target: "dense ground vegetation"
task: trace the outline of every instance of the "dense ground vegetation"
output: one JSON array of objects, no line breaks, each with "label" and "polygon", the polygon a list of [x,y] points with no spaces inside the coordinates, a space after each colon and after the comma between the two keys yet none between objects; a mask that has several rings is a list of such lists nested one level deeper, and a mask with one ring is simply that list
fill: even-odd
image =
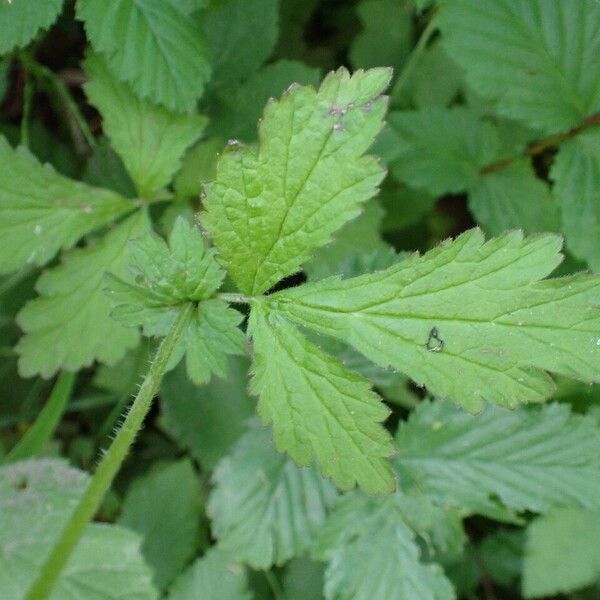
[{"label": "dense ground vegetation", "polygon": [[0,0],[0,600],[112,600],[452,600],[540,598],[600,599],[600,237],[600,3],[593,0],[113,0]]}]

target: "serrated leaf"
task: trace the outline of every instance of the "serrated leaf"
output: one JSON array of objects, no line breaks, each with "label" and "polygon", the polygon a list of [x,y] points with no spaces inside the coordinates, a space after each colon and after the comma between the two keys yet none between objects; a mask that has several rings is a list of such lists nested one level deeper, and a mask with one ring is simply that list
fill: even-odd
[{"label": "serrated leaf", "polygon": [[181,160],[185,150],[199,138],[207,122],[206,117],[199,115],[183,115],[170,112],[166,108],[154,105],[137,97],[128,85],[118,80],[110,71],[104,59],[99,55],[91,55],[85,60],[84,68],[91,80],[85,86],[85,91],[89,100],[99,111],[103,119],[103,130],[110,139],[113,147],[122,159],[135,185],[140,197],[151,199],[156,192],[168,184],[181,165]]},{"label": "serrated leaf", "polygon": [[354,492],[343,497],[322,530],[317,549],[318,556],[328,561],[325,577],[325,595],[328,600],[369,600],[373,598],[393,598],[399,600],[452,600],[456,597],[452,586],[439,565],[422,563],[415,535],[406,519],[406,511],[403,494],[396,494],[383,498],[374,498],[358,492]]},{"label": "serrated leaf", "polygon": [[440,504],[455,506],[466,513],[492,511],[498,500],[507,508],[518,511],[546,512],[555,507],[598,507],[600,502],[600,430],[592,419],[570,414],[568,406],[555,404],[532,410],[520,408],[512,412],[488,405],[479,415],[469,415],[447,401],[438,401],[419,405],[407,422],[399,427],[396,442],[399,453],[396,463],[401,472]]},{"label": "serrated leaf", "polygon": [[[89,480],[85,473],[69,467],[63,461],[43,459],[24,461],[0,469],[0,588],[0,597],[14,600],[22,600],[79,500]],[[76,600],[118,600],[124,597],[142,600],[156,600],[157,594],[152,585],[150,571],[141,558],[139,537],[131,532],[112,526],[94,524],[88,526],[81,540],[58,580],[50,599],[61,600],[67,597]],[[94,585],[90,587],[90,579]]]},{"label": "serrated leaf", "polygon": [[479,180],[471,189],[469,195],[469,207],[476,219],[490,235],[499,235],[509,229],[521,228],[527,233],[550,231],[557,231],[559,223],[558,206],[545,182],[537,178],[529,160],[518,160],[494,172],[488,173]]},{"label": "serrated leaf", "polygon": [[255,72],[271,54],[277,41],[279,4],[277,0],[254,0],[250,3],[245,0],[223,0],[210,6],[208,10],[199,16],[213,59],[213,75],[211,79],[211,86],[219,88],[224,86],[228,89],[241,80],[247,78]]},{"label": "serrated leaf", "polygon": [[410,3],[404,0],[362,0],[358,5],[356,11],[362,25],[362,30],[354,39],[349,51],[349,58],[353,68],[369,68],[384,65],[399,69],[406,59],[411,49],[413,28],[412,19],[412,7]]},{"label": "serrated leaf", "polygon": [[415,111],[395,111],[390,113],[389,120],[390,126],[399,137],[400,146],[397,156],[390,165],[394,177],[413,187],[425,190],[437,196],[449,193],[459,193],[475,185],[480,178],[482,169],[499,158],[500,140],[496,129],[490,122],[485,122],[474,112],[462,107],[447,109],[439,107],[431,107]]},{"label": "serrated leaf", "polygon": [[570,592],[594,584],[600,576],[600,510],[562,509],[550,513],[532,522],[527,529],[527,536],[524,556],[522,589],[525,598],[536,598]]},{"label": "serrated leaf", "polygon": [[576,257],[587,261],[592,269],[600,272],[600,133],[596,130],[588,130],[562,144],[549,176],[555,181],[554,194],[559,203],[561,211],[561,228],[566,234],[567,246]]},{"label": "serrated leaf", "polygon": [[204,556],[197,560],[177,579],[169,593],[168,600],[214,600],[252,600],[252,595],[248,588],[247,576],[244,567],[238,564],[232,559],[230,554],[218,548],[211,548]]},{"label": "serrated leaf", "polygon": [[149,231],[150,224],[146,212],[142,210],[136,213],[110,231],[94,245],[72,251],[64,256],[63,262],[58,266],[43,273],[36,284],[39,297],[27,303],[18,316],[18,322],[25,333],[15,348],[20,355],[19,368],[21,375],[26,377],[36,374],[48,377],[61,368],[74,371],[91,364],[95,360],[111,365],[117,363],[128,349],[136,346],[140,335],[136,330],[124,327],[110,317],[111,305],[104,292],[104,272],[124,276],[128,240],[144,235]]},{"label": "serrated leaf", "polygon": [[183,459],[176,462],[159,464],[149,473],[134,480],[125,497],[122,511],[118,523],[139,533],[142,538],[142,553],[154,573],[154,580],[159,588],[163,589],[178,575],[195,553],[200,533],[201,506],[200,501],[200,482],[189,459]]},{"label": "serrated leaf", "polygon": [[62,10],[64,0],[47,0],[39,5],[33,5],[27,0],[13,0],[0,3],[0,54],[5,54],[16,48],[23,48],[42,30],[46,30],[55,22]]},{"label": "serrated leaf", "polygon": [[582,0],[575,2],[568,0],[491,0],[484,5],[478,0],[449,0],[440,13],[439,20],[443,42],[448,53],[465,71],[468,84],[482,96],[493,101],[498,112],[507,117],[521,120],[548,133],[571,129],[600,109],[600,5],[594,0]]},{"label": "serrated leaf", "polygon": [[216,298],[210,298],[220,286],[225,275],[215,260],[213,250],[206,249],[200,232],[182,218],[178,218],[169,237],[169,245],[154,233],[136,241],[130,245],[129,269],[136,283],[130,283],[112,274],[107,275],[107,292],[115,308],[111,311],[111,318],[130,326],[143,326],[146,335],[163,336],[169,331],[181,309],[187,302],[197,302],[185,332],[178,341],[170,361],[170,368],[174,367],[185,354],[188,376],[199,385],[208,381],[212,373],[225,376],[228,354],[242,354],[245,337],[238,326],[243,318],[241,314]]},{"label": "serrated leaf", "polygon": [[252,427],[237,443],[231,455],[220,462],[213,474],[214,488],[209,499],[208,513],[212,520],[212,530],[222,548],[232,553],[235,558],[258,569],[265,569],[274,564],[280,565],[294,556],[302,554],[313,541],[315,535],[324,521],[327,508],[337,496],[331,484],[322,478],[314,467],[299,468],[286,456],[276,452],[267,430]]},{"label": "serrated leaf", "polygon": [[358,374],[346,370],[341,361],[327,354],[310,342],[293,326],[281,318],[272,318],[262,305],[256,303],[252,308],[248,330],[252,337],[254,350],[253,377],[250,387],[251,392],[259,396],[257,410],[264,422],[273,426],[274,438],[278,449],[289,453],[298,465],[307,465],[316,461],[324,475],[331,478],[339,488],[348,489],[357,484],[366,491],[374,493],[385,493],[393,491],[395,484],[389,463],[385,460],[392,452],[389,436],[380,424],[390,412],[370,388],[370,382]]},{"label": "serrated leaf", "polygon": [[213,378],[207,385],[196,386],[186,377],[185,370],[179,367],[164,377],[161,387],[161,414],[160,425],[169,434],[207,470],[213,469],[218,461],[225,456],[233,444],[246,431],[245,422],[254,414],[255,402],[247,393],[247,376],[250,362],[244,357],[229,357],[226,377]]},{"label": "serrated leaf", "polygon": [[485,242],[480,230],[474,229],[445,242],[422,256],[415,255],[384,271],[344,280],[335,277],[285,290],[269,296],[268,302],[272,309],[310,328],[345,341],[381,367],[390,365],[440,397],[447,397],[472,411],[482,409],[485,400],[513,408],[520,402],[540,401],[552,395],[555,386],[545,370],[590,382],[600,380],[600,308],[598,304],[600,277],[583,274],[543,280],[561,261],[561,238],[551,234],[523,237],[522,232],[513,231]]},{"label": "serrated leaf", "polygon": [[0,136],[0,236],[3,242],[0,251],[0,273],[10,273],[29,263],[40,266],[51,260],[59,250],[71,247],[84,235],[133,209],[132,203],[119,195],[102,189],[91,187],[58,174],[51,166],[40,164],[28,150],[22,147],[13,151],[4,137]]},{"label": "serrated leaf", "polygon": [[216,181],[208,186],[203,223],[213,237],[221,258],[235,282],[244,293],[258,294],[267,290],[280,279],[298,270],[316,248],[328,242],[336,229],[358,214],[360,205],[373,195],[384,174],[376,159],[362,156],[381,128],[387,100],[380,95],[389,82],[390,72],[387,68],[356,72],[352,77],[345,69],[327,76],[318,91],[310,87],[297,87],[267,106],[260,128],[258,155],[250,149],[235,145],[222,155],[218,164]]},{"label": "serrated leaf", "polygon": [[138,95],[177,111],[184,112],[191,110],[201,96],[210,74],[210,66],[200,25],[169,2],[161,0],[116,0],[108,4],[103,0],[80,0],[77,4],[77,15],[84,23],[87,35],[94,49],[105,55],[111,69],[121,81],[128,81]]}]

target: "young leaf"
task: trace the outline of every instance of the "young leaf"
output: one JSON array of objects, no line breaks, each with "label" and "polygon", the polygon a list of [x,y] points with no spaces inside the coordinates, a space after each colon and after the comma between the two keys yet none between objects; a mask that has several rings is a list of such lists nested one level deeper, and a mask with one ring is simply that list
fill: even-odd
[{"label": "young leaf", "polygon": [[212,470],[218,461],[226,455],[233,444],[246,431],[245,422],[255,413],[255,401],[247,393],[247,380],[249,361],[244,357],[230,357],[228,363],[227,376],[214,378],[206,385],[196,386],[186,377],[185,370],[179,367],[164,377],[161,387],[161,427],[197,460],[207,470]]},{"label": "young leaf", "polygon": [[478,222],[490,235],[498,235],[509,229],[521,228],[527,233],[550,231],[557,231],[559,224],[558,206],[549,189],[547,184],[536,176],[531,164],[528,160],[518,160],[507,166],[479,178],[479,182],[471,188],[469,195],[469,207]]},{"label": "young leaf", "polygon": [[233,553],[234,557],[258,569],[265,569],[274,564],[280,565],[294,556],[302,554],[309,546],[324,520],[327,507],[333,502],[337,495],[330,483],[322,478],[313,467],[300,469],[287,457],[275,451],[267,430],[253,427],[237,443],[231,455],[220,462],[213,474],[215,486],[209,500],[208,513],[212,520],[212,530],[222,548]]},{"label": "young leaf", "polygon": [[498,500],[507,507],[516,511],[546,512],[552,508],[564,506],[596,507],[600,505],[600,430],[591,418],[572,415],[566,405],[549,405],[534,411],[521,408],[512,412],[488,405],[481,414],[473,416],[453,406],[447,400],[419,405],[407,422],[399,428],[396,440],[399,453],[396,463],[402,476],[413,480],[417,486],[442,505],[453,505],[467,513],[493,511]]},{"label": "young leaf", "polygon": [[478,0],[447,0],[439,16],[439,25],[443,34],[442,38],[447,52],[465,71],[468,84],[485,98],[493,100],[499,113],[510,118],[519,119],[548,133],[571,129],[600,108],[600,5],[594,0],[552,0],[491,0],[484,5]]},{"label": "young leaf", "polygon": [[[22,600],[76,505],[88,482],[86,473],[68,467],[64,461],[43,459],[24,461],[0,469],[0,554],[2,565],[0,572],[0,597],[15,600]],[[90,599],[89,582],[94,582],[95,598],[114,600],[125,597],[134,597],[143,600],[153,600],[158,597],[151,583],[151,573],[141,558],[139,538],[132,533],[113,526],[90,525],[62,574],[51,598],[57,600],[64,598]]]},{"label": "young leaf", "polygon": [[191,463],[187,458],[173,463],[159,465],[146,475],[136,479],[128,491],[123,504],[123,508],[118,523],[139,533],[142,537],[142,552],[146,560],[153,570],[155,582],[160,589],[164,589],[188,562],[195,552],[200,532],[201,507],[200,502],[200,483]]},{"label": "young leaf", "polygon": [[199,385],[208,381],[212,373],[225,376],[228,354],[239,354],[243,352],[244,336],[238,326],[244,317],[225,303],[215,298],[209,299],[220,286],[225,275],[215,260],[213,251],[206,249],[200,232],[182,218],[178,218],[171,232],[168,246],[159,236],[152,234],[131,244],[129,268],[138,283],[129,283],[112,274],[107,275],[107,290],[115,307],[111,313],[113,318],[129,326],[143,325],[146,335],[164,336],[168,332],[184,304],[188,302],[198,302],[184,335],[180,338],[171,358],[170,366],[175,366],[185,354],[188,374],[192,380]]},{"label": "young leaf", "polygon": [[297,329],[282,318],[272,318],[262,305],[256,303],[252,308],[249,327],[254,346],[253,377],[250,388],[251,392],[259,396],[258,411],[264,422],[273,426],[275,442],[279,450],[288,452],[299,466],[307,465],[316,460],[324,475],[331,478],[339,488],[348,489],[357,484],[366,491],[373,493],[386,493],[394,490],[395,484],[390,465],[386,459],[393,451],[388,434],[380,424],[390,412],[370,388],[370,382],[359,375],[346,370],[340,361],[327,354],[306,339]]},{"label": "young leaf", "polygon": [[230,554],[218,548],[212,548],[202,557],[194,562],[175,582],[168,595],[168,600],[214,600],[252,600],[253,597],[249,590],[246,572],[243,566],[238,564],[232,559]]},{"label": "young leaf", "polygon": [[532,522],[527,529],[527,535],[523,568],[523,594],[525,598],[535,598],[570,592],[594,584],[600,576],[600,510],[562,509],[552,512]]},{"label": "young leaf", "polygon": [[0,274],[14,271],[28,263],[41,266],[50,260],[61,249],[69,248],[85,234],[111,221],[134,208],[131,202],[115,193],[85,185],[60,175],[50,165],[41,165],[31,153],[22,147],[14,151],[4,138],[0,135],[0,235],[2,242],[0,249]]},{"label": "young leaf", "polygon": [[335,230],[359,213],[359,206],[374,194],[385,173],[374,158],[362,156],[381,129],[387,101],[380,95],[389,82],[390,72],[387,68],[358,71],[352,77],[344,68],[328,75],[317,92],[312,87],[295,87],[267,106],[260,128],[259,153],[235,144],[219,158],[216,181],[208,186],[203,223],[213,237],[223,262],[238,286],[245,293],[258,294],[267,290],[282,278],[298,270],[316,248],[328,242]]},{"label": "young leaf", "polygon": [[582,133],[562,144],[550,174],[555,183],[553,191],[560,205],[561,213],[561,228],[566,234],[567,246],[576,257],[587,261],[591,268],[596,271],[600,269],[600,133],[597,128]]},{"label": "young leaf", "polygon": [[448,193],[457,193],[462,192],[476,184],[481,176],[480,170],[499,158],[500,141],[496,128],[490,123],[484,121],[474,112],[462,107],[447,109],[439,107],[432,107],[415,111],[403,111],[391,112],[389,116],[390,126],[399,137],[399,151],[391,166],[393,176],[413,187],[424,189],[437,196]]},{"label": "young leaf", "polygon": [[[420,550],[409,522],[403,495],[399,493],[382,498],[373,498],[359,492],[354,492],[343,497],[320,533],[317,549],[319,557],[328,561],[325,577],[325,595],[328,600],[369,600],[373,598],[393,598],[399,600],[454,600],[456,596],[450,582],[445,576],[440,566],[435,564],[425,564],[421,561]],[[411,505],[414,514],[415,505]]]},{"label": "young leaf", "polygon": [[201,134],[207,122],[205,116],[176,114],[137,97],[128,85],[119,81],[110,71],[104,59],[99,55],[91,55],[85,60],[84,67],[91,80],[85,86],[86,94],[91,102],[100,112],[103,118],[103,130],[108,135],[115,150],[121,157],[136,186],[139,196],[145,198],[152,198],[155,193],[169,183],[181,164],[181,159],[186,149],[194,143]]},{"label": "young leaf", "polygon": [[37,374],[48,377],[61,368],[74,371],[91,364],[95,360],[108,364],[115,364],[122,358],[126,350],[135,346],[140,338],[137,331],[122,326],[110,317],[111,304],[103,291],[103,274],[108,271],[120,275],[124,275],[128,240],[146,234],[150,226],[146,211],[139,211],[113,229],[95,244],[82,249],[77,249],[64,256],[62,264],[43,273],[35,287],[41,296],[28,302],[18,315],[18,323],[25,332],[16,348],[20,355],[19,368],[22,377]]},{"label": "young leaf", "polygon": [[184,112],[191,110],[201,96],[210,74],[210,67],[201,29],[198,23],[184,14],[171,2],[160,0],[114,0],[108,4],[103,0],[80,0],[77,4],[77,15],[84,23],[87,35],[94,49],[105,55],[111,68],[120,80],[129,82],[138,95],[177,111]]},{"label": "young leaf", "polygon": [[48,29],[55,21],[61,12],[63,5],[63,0],[47,0],[39,5],[33,5],[25,0],[14,0],[0,3],[0,55],[8,53],[18,47],[23,48],[35,37],[40,30]]},{"label": "young leaf", "polygon": [[224,0],[212,4],[207,10],[199,16],[213,59],[213,75],[211,79],[211,87],[219,88],[224,87],[229,91],[238,82],[251,76],[263,63],[273,51],[278,36],[278,12],[279,8],[277,0],[254,0],[250,3],[246,0]]},{"label": "young leaf", "polygon": [[268,302],[272,309],[318,331],[340,339],[352,345],[376,364],[395,367],[439,397],[448,397],[472,411],[482,409],[485,400],[513,408],[520,402],[542,401],[553,393],[554,383],[544,370],[591,382],[599,380],[600,336],[599,277],[582,274],[541,281],[561,262],[560,237],[549,234],[523,238],[522,232],[514,231],[485,242],[480,230],[474,229],[445,242],[422,256],[415,255],[386,270],[345,280],[334,277],[269,295]]}]

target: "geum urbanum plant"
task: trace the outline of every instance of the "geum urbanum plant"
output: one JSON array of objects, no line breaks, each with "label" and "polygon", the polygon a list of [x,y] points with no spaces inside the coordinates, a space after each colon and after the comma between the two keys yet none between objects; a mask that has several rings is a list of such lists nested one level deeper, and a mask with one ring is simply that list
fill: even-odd
[{"label": "geum urbanum plant", "polygon": [[[546,279],[561,261],[561,238],[553,234],[524,235],[515,230],[486,241],[480,229],[473,229],[419,256],[387,257],[388,267],[345,279],[335,276],[273,292],[272,288],[299,269],[343,225],[358,215],[365,202],[375,194],[386,172],[376,159],[365,154],[382,128],[388,101],[383,94],[391,78],[390,69],[375,68],[350,74],[345,68],[329,74],[319,88],[292,85],[278,101],[269,101],[260,124],[257,149],[232,141],[219,158],[215,180],[204,187],[199,224],[177,218],[167,242],[150,230],[144,205],[109,234],[104,242],[71,260],[103,252],[110,236],[131,240],[128,263],[104,276],[105,290],[114,306],[110,314],[115,323],[142,328],[145,335],[164,337],[132,406],[38,576],[28,598],[46,597],[113,479],[140,427],[166,370],[184,358],[189,377],[198,385],[225,371],[227,355],[244,353],[247,338],[252,348],[251,392],[259,397],[257,412],[272,429],[276,446],[301,466],[313,464],[342,491],[356,487],[376,497],[355,492],[346,496],[323,534],[317,553],[339,571],[328,586],[351,586],[357,598],[373,589],[373,581],[354,580],[352,565],[360,562],[374,535],[382,535],[400,555],[396,586],[408,586],[425,598],[452,598],[452,588],[437,566],[421,564],[413,536],[436,526],[436,499],[460,507],[464,514],[477,512],[508,520],[522,509],[543,512],[568,500],[584,507],[597,505],[597,436],[589,436],[593,424],[553,405],[538,412],[508,412],[488,406],[475,429],[468,414],[446,403],[424,403],[398,432],[395,475],[390,459],[395,453],[392,438],[382,424],[389,412],[367,380],[318,346],[321,334],[348,344],[378,366],[402,372],[432,393],[472,412],[482,411],[486,403],[512,409],[525,402],[542,402],[554,392],[552,373],[591,382],[600,380],[600,277],[586,273]],[[259,568],[288,559],[295,552],[277,531],[266,533],[255,528],[253,508],[218,501],[229,486],[249,486],[247,461],[257,461],[269,473],[278,459],[260,458],[262,431],[248,433],[229,463],[216,471],[217,487],[209,508],[224,546],[239,547],[238,557]],[[321,498],[316,506],[331,505],[337,494],[312,469],[301,476],[307,493]],[[99,78],[89,84],[89,95],[102,106],[102,64],[88,66]],[[245,316],[230,305],[250,305],[245,336],[240,326]],[[299,529],[312,530],[311,517],[300,507]],[[72,238],[33,250],[45,257]],[[228,275],[239,291],[219,291]],[[99,206],[117,201],[96,190]],[[490,440],[487,452],[476,446],[469,455],[474,441]],[[441,545],[450,543],[450,533],[436,530]],[[541,485],[540,477],[564,483],[566,487]],[[22,323],[36,330],[25,310]],[[552,466],[544,462],[545,453],[552,453]],[[16,160],[31,161],[25,152]],[[27,336],[21,348],[26,358]]]}]

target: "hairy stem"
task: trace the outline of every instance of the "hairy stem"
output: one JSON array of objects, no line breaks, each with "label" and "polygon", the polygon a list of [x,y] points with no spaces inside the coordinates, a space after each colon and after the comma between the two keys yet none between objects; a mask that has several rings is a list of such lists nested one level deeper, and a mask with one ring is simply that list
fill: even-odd
[{"label": "hairy stem", "polygon": [[141,427],[164,375],[169,359],[192,314],[193,304],[189,303],[181,311],[171,329],[160,345],[140,389],[112,443],[102,458],[90,483],[57,542],[26,597],[27,600],[44,600],[50,595],[60,574],[82,535],[86,526],[96,513],[106,492],[110,487]]},{"label": "hairy stem", "polygon": [[53,435],[64,413],[74,385],[76,374],[63,371],[59,376],[45,405],[32,426],[2,462],[12,462],[25,459],[39,454],[46,446]]},{"label": "hairy stem", "polygon": [[216,295],[220,299],[226,302],[237,304],[248,304],[251,302],[252,298],[239,293],[220,293]]},{"label": "hairy stem", "polygon": [[82,142],[78,139],[81,135],[90,148],[95,148],[95,139],[86,120],[81,112],[77,103],[71,95],[67,87],[61,78],[56,75],[52,70],[39,63],[26,53],[22,52],[19,56],[22,63],[26,71],[32,75],[43,85],[49,86],[57,94],[64,104],[66,108],[72,135],[76,144],[80,147]]}]

